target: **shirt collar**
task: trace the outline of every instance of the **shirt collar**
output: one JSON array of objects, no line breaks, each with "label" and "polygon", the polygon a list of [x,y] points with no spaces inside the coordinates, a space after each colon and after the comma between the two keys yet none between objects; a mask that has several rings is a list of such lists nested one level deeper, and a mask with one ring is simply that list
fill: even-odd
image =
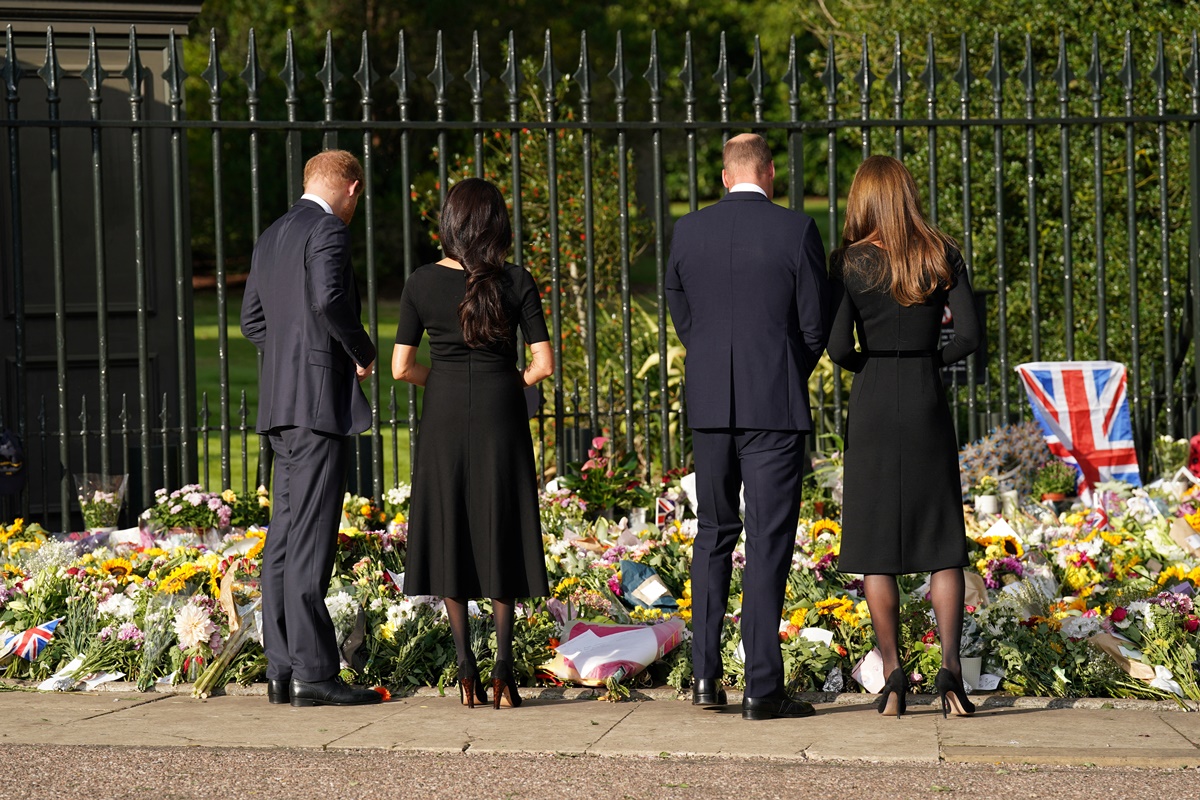
[{"label": "shirt collar", "polygon": [[333,214],[333,211],[331,207],[324,199],[317,195],[310,193],[306,193],[301,196],[301,200],[308,200],[316,203],[323,208],[326,213]]},{"label": "shirt collar", "polygon": [[739,192],[756,192],[765,197],[767,196],[765,190],[761,187],[753,183],[746,182],[736,184],[728,190],[730,193]]}]

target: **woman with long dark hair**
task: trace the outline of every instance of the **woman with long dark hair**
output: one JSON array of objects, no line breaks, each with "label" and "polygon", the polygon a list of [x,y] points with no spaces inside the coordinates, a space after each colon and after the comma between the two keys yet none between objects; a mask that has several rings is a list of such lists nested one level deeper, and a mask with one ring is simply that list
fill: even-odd
[{"label": "woman with long dark hair", "polygon": [[[543,555],[535,468],[524,391],[553,372],[553,354],[536,284],[529,272],[505,261],[513,239],[507,208],[499,190],[487,181],[471,178],[456,183],[448,192],[440,216],[440,241],[445,258],[414,270],[404,286],[392,365],[393,377],[425,388],[413,473],[404,591],[410,595],[442,595],[456,648],[461,702],[469,706],[488,701],[469,642],[468,599],[492,598],[497,643],[491,679],[494,708],[521,703],[511,661],[515,599],[549,595]],[[532,356],[524,370],[517,370],[517,329],[530,346]],[[424,333],[429,332],[430,367],[417,362],[417,351]]]},{"label": "woman with long dark hair", "polygon": [[[827,351],[834,362],[856,373],[849,403],[844,462],[843,535],[838,569],[863,575],[870,615],[887,677],[877,708],[884,715],[902,715],[909,682],[900,662],[898,574],[931,572],[931,599],[942,649],[942,667],[934,678],[944,712],[966,715],[975,712],[962,684],[959,649],[964,606],[964,574],[967,558],[955,429],[940,375],[941,368],[964,358],[977,348],[981,336],[966,266],[953,240],[924,219],[914,181],[902,163],[888,156],[871,156],[859,166],[849,192],[842,243],[831,259],[830,280],[837,306]],[[948,304],[953,320],[953,339],[942,346],[940,339],[944,310]]]}]

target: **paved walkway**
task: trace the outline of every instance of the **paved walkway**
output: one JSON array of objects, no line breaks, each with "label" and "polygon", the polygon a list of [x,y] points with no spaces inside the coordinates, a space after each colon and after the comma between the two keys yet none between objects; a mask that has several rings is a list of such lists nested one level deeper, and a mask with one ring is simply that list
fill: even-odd
[{"label": "paved walkway", "polygon": [[743,721],[736,703],[721,709],[698,709],[683,701],[665,699],[615,703],[580,698],[531,698],[519,709],[464,708],[456,699],[429,692],[369,707],[296,709],[268,704],[262,695],[218,696],[201,702],[188,696],[117,691],[67,694],[0,691],[0,745],[115,745],[130,747],[282,748],[292,750],[382,750],[415,753],[548,754],[566,756],[730,757],[815,762],[995,763],[1174,768],[1200,766],[1200,713],[1188,713],[1155,703],[1132,703],[1117,709],[1117,701],[1055,701],[985,697],[975,718],[943,718],[930,697],[915,697],[904,718],[879,718],[864,695],[842,695],[833,702],[818,704],[818,716],[801,720]]}]

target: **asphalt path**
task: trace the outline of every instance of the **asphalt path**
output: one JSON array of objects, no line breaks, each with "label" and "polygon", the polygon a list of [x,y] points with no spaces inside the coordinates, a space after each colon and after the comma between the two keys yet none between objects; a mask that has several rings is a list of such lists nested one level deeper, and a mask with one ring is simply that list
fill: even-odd
[{"label": "asphalt path", "polygon": [[399,800],[502,798],[506,800],[570,800],[592,798],[641,800],[787,798],[1039,798],[1093,800],[1104,797],[1157,800],[1200,797],[1200,775],[1196,768],[1171,769],[1003,764],[823,762],[730,758],[564,756],[551,754],[409,753],[391,751],[26,745],[1,745],[0,798],[54,800],[89,798],[176,800],[196,798],[255,798],[297,800],[344,798]]}]

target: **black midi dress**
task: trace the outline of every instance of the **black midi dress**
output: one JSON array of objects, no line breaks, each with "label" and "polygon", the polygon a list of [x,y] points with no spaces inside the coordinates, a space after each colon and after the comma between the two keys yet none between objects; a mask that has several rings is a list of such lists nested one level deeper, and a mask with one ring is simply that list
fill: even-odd
[{"label": "black midi dress", "polygon": [[[842,540],[838,569],[851,574],[906,574],[966,566],[967,556],[956,434],[940,373],[941,366],[956,362],[975,350],[981,335],[968,275],[958,249],[948,248],[947,255],[954,279],[949,289],[939,287],[920,305],[902,306],[874,279],[888,268],[886,251],[867,243],[835,255],[829,273],[837,307],[827,351],[834,362],[855,373],[850,397],[845,441]],[[954,339],[939,350],[941,323],[947,302],[953,318]],[[855,349],[854,331],[858,333],[859,349]]]},{"label": "black midi dress", "polygon": [[425,388],[413,470],[404,589],[410,595],[505,598],[549,595],[541,535],[537,480],[523,384],[517,365],[517,328],[531,344],[549,340],[536,283],[528,271],[508,263],[502,281],[509,318],[508,336],[482,349],[466,346],[457,311],[465,293],[466,271],[434,263],[417,268],[405,282],[395,343],[416,346],[428,331],[431,368]]}]

